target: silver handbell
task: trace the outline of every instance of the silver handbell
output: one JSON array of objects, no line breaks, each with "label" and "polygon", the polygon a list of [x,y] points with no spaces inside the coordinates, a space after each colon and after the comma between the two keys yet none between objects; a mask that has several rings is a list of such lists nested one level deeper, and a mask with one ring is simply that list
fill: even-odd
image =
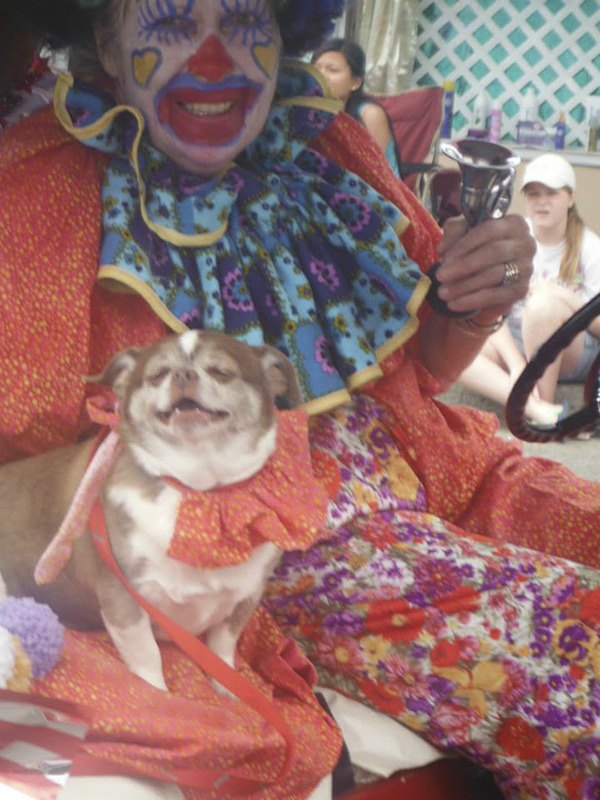
[{"label": "silver handbell", "polygon": [[[511,150],[499,144],[477,139],[465,139],[453,142],[445,142],[440,145],[441,152],[458,163],[461,174],[461,190],[460,199],[462,212],[469,226],[473,227],[489,219],[498,219],[504,216],[511,203],[516,168],[522,159]],[[439,283],[434,276],[440,264],[436,263],[427,273],[432,282],[427,298],[433,309],[444,316],[470,316],[474,311],[462,312],[451,312],[446,303],[438,297],[437,290]]]},{"label": "silver handbell", "polygon": [[443,153],[458,163],[461,173],[461,208],[470,228],[490,218],[498,219],[504,216],[511,202],[516,167],[520,162],[520,157],[504,146],[483,140],[465,139],[455,142],[442,143],[440,147]]}]

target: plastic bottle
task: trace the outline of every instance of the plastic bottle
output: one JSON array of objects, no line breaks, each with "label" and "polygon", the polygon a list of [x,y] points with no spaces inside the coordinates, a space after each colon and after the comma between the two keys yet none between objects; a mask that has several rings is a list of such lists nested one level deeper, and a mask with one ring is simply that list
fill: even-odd
[{"label": "plastic bottle", "polygon": [[502,116],[502,110],[500,101],[496,98],[492,104],[490,116],[489,135],[489,141],[494,142],[499,142],[501,138]]},{"label": "plastic bottle", "polygon": [[556,150],[563,150],[565,146],[566,128],[564,112],[561,111],[557,122],[555,126],[555,138],[554,145]]},{"label": "plastic bottle", "polygon": [[535,121],[538,116],[538,106],[536,94],[533,88],[529,87],[525,93],[521,107],[521,110],[519,119],[522,121]]},{"label": "plastic bottle", "polygon": [[475,100],[474,105],[473,128],[480,130],[487,130],[487,100],[484,94],[479,94]]},{"label": "plastic bottle", "polygon": [[596,152],[598,143],[598,129],[600,121],[598,113],[595,112],[590,114],[589,124],[588,147],[588,152]]},{"label": "plastic bottle", "polygon": [[443,83],[443,111],[442,122],[440,130],[440,137],[446,139],[450,139],[452,135],[453,109],[455,88],[455,81],[447,79]]},{"label": "plastic bottle", "polygon": [[471,126],[467,129],[467,138],[486,139],[488,134],[487,123],[487,114],[488,108],[486,96],[482,93],[475,98],[473,105],[472,118]]}]

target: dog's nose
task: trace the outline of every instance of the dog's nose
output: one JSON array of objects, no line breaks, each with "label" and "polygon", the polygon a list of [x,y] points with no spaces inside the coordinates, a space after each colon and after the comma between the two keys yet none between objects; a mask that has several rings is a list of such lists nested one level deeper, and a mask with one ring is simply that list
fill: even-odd
[{"label": "dog's nose", "polygon": [[174,377],[174,381],[177,386],[182,388],[187,386],[191,384],[196,385],[198,382],[198,375],[195,370],[189,369],[183,369],[175,372]]}]

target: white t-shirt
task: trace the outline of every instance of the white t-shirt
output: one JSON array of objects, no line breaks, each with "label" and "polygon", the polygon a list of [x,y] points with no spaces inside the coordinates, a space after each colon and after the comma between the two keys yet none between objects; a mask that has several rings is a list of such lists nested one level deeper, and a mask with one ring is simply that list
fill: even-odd
[{"label": "white t-shirt", "polygon": [[[585,228],[583,237],[579,268],[578,283],[569,287],[579,295],[584,303],[589,300],[600,292],[600,237],[589,229]],[[533,273],[530,284],[532,286],[537,282],[561,283],[558,278],[561,260],[566,242],[557,245],[547,246],[537,243],[536,252],[533,259]],[[521,322],[525,300],[515,303],[510,313],[510,322]],[[531,232],[532,228],[531,221],[527,219]]]}]

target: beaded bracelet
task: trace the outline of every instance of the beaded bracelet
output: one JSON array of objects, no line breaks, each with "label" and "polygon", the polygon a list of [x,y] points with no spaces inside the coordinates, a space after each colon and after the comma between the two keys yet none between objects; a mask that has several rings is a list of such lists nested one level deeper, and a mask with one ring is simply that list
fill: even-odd
[{"label": "beaded bracelet", "polygon": [[492,322],[483,324],[478,322],[472,317],[468,317],[458,318],[454,320],[455,325],[464,333],[473,337],[482,337],[490,335],[501,328],[507,316],[503,315]]}]

